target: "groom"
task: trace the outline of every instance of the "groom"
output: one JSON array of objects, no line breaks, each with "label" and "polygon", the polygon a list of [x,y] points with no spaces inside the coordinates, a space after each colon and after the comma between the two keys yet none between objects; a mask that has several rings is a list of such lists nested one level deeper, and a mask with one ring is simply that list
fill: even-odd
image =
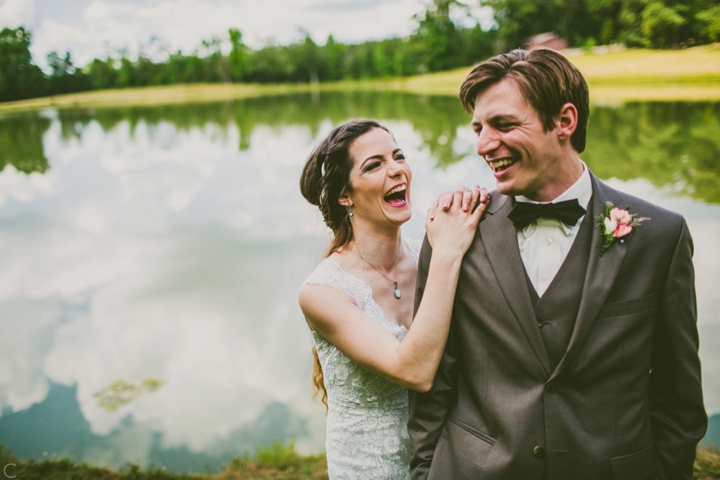
[{"label": "groom", "polygon": [[[613,189],[595,178],[578,156],[584,149],[589,110],[588,87],[582,75],[567,59],[552,50],[540,49],[527,52],[518,50],[490,59],[472,70],[461,87],[461,101],[472,115],[478,151],[493,171],[497,185],[474,242],[463,261],[447,347],[431,392],[411,395],[409,431],[415,450],[411,465],[412,479],[447,480],[598,480],[691,479],[696,445],[706,431],[707,419],[702,400],[691,237],[683,217]],[[421,302],[432,249],[425,241],[419,265],[416,305]]]}]

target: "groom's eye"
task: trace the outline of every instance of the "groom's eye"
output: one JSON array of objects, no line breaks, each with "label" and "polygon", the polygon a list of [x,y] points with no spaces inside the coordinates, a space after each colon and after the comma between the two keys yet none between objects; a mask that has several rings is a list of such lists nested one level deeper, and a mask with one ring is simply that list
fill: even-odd
[{"label": "groom's eye", "polygon": [[520,122],[510,121],[502,121],[495,124],[495,128],[502,131],[506,131],[511,129],[520,124],[518,123]]}]

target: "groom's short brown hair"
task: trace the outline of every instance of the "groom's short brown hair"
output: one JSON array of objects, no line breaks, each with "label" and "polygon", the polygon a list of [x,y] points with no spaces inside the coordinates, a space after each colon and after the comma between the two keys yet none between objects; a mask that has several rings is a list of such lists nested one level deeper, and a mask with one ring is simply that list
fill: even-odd
[{"label": "groom's short brown hair", "polygon": [[517,50],[491,58],[477,66],[468,74],[460,89],[460,97],[464,107],[471,115],[474,111],[476,97],[488,87],[507,78],[512,78],[518,85],[524,97],[536,111],[546,131],[554,129],[554,121],[565,103],[572,103],[578,109],[578,125],[571,138],[571,144],[578,153],[584,152],[586,141],[586,131],[589,115],[589,95],[587,83],[577,68],[561,54],[546,48],[540,48],[528,51]]}]

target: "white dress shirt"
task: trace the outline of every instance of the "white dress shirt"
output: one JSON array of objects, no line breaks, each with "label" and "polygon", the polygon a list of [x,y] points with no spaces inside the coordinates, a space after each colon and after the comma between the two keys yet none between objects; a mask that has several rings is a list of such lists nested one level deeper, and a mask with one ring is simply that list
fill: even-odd
[{"label": "white dress shirt", "polygon": [[[542,296],[561,267],[577,235],[584,216],[579,219],[575,226],[568,226],[556,219],[543,217],[517,232],[518,244],[522,260],[529,278],[536,290],[538,295]],[[553,200],[552,203],[577,199],[581,207],[587,210],[592,194],[592,183],[587,167],[583,162],[583,172],[576,182],[563,193]],[[545,203],[550,202],[535,202],[522,196],[516,196],[516,202]]]}]

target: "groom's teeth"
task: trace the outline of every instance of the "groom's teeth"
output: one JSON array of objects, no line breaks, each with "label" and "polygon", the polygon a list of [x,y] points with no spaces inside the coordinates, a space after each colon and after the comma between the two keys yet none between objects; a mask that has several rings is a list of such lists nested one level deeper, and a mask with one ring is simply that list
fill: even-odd
[{"label": "groom's teeth", "polygon": [[513,160],[509,159],[502,159],[498,160],[490,161],[489,164],[491,168],[495,169],[507,166],[513,163]]}]

